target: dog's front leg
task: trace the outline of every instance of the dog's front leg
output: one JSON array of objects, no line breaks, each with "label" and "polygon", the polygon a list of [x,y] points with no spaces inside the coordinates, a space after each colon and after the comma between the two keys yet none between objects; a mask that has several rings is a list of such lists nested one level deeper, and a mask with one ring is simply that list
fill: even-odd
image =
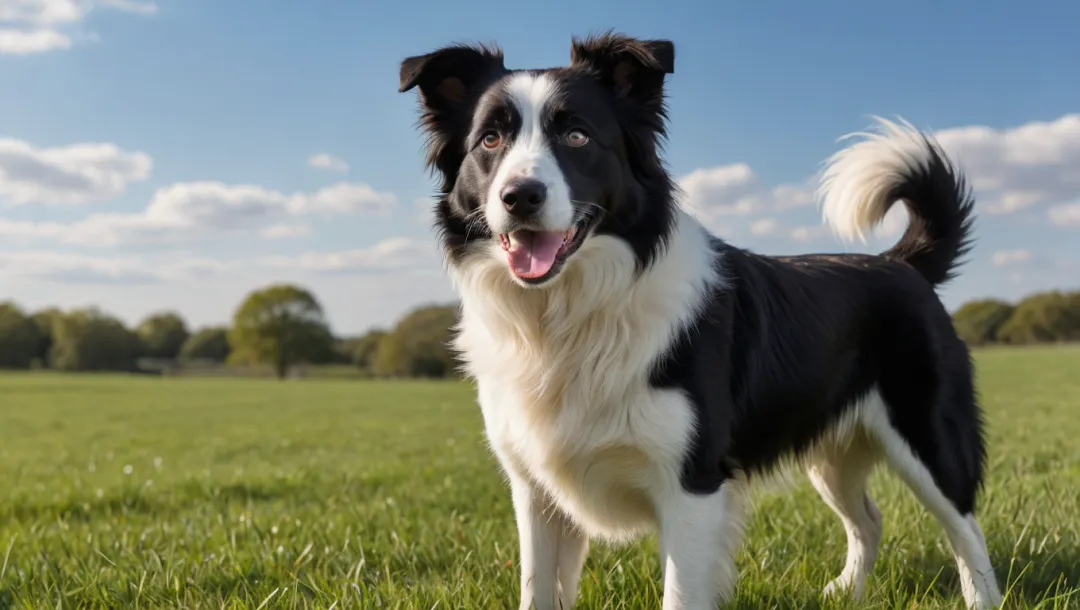
[{"label": "dog's front leg", "polygon": [[576,600],[579,580],[588,548],[588,540],[571,525],[563,513],[549,501],[543,493],[523,478],[511,474],[512,495],[519,535],[521,586],[520,610],[571,610]]},{"label": "dog's front leg", "polygon": [[733,482],[726,482],[716,492],[706,495],[693,494],[680,490],[659,504],[661,563],[664,577],[663,610],[715,610],[717,603],[729,601],[733,593],[737,575],[734,558],[741,539],[743,514],[742,495]]}]

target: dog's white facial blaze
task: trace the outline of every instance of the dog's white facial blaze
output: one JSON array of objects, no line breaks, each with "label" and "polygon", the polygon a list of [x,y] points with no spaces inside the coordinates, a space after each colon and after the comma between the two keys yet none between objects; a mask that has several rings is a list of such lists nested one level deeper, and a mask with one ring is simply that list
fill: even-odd
[{"label": "dog's white facial blaze", "polygon": [[574,218],[574,210],[570,197],[570,190],[551,148],[551,144],[543,129],[543,117],[548,103],[556,92],[556,84],[546,75],[521,74],[512,77],[505,87],[507,95],[521,117],[521,129],[508,145],[508,149],[498,168],[487,194],[484,211],[489,226],[495,234],[507,233],[510,225],[510,217],[503,204],[500,194],[508,182],[516,178],[531,178],[541,181],[547,189],[547,199],[537,220],[546,230],[565,231],[571,228]]}]

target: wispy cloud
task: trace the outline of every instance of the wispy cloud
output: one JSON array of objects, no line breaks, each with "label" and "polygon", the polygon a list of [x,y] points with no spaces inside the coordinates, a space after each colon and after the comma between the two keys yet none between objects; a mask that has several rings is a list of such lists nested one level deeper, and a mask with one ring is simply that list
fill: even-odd
[{"label": "wispy cloud", "polygon": [[348,172],[350,168],[347,162],[340,158],[326,153],[320,153],[310,157],[307,164],[311,167],[342,173]]}]

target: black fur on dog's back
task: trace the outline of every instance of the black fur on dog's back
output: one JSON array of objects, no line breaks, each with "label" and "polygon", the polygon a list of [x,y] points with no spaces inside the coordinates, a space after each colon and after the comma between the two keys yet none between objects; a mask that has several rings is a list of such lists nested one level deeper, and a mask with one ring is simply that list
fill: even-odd
[{"label": "black fur on dog's back", "polygon": [[972,512],[983,475],[985,451],[968,350],[954,331],[950,318],[933,286],[948,279],[969,245],[971,199],[964,180],[928,140],[920,163],[911,164],[910,172],[894,174],[882,201],[905,200],[912,221],[898,244],[881,255],[824,254],[778,257],[763,256],[715,240],[714,245],[725,282],[716,288],[707,308],[656,367],[652,382],[659,387],[680,387],[694,397],[698,419],[698,433],[684,465],[684,486],[702,493],[714,490],[737,469],[751,473],[771,470],[784,457],[803,453],[847,412],[876,389],[886,404],[891,423],[931,473],[940,489],[963,515]]}]

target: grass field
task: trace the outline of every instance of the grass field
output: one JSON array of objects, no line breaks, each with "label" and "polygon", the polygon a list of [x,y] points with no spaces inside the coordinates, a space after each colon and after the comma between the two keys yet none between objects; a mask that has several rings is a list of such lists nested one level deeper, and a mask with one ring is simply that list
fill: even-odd
[{"label": "grass field", "polygon": [[[4,554],[0,588],[0,608],[144,607],[149,608],[511,608],[517,601],[517,541],[508,494],[483,441],[480,416],[466,384],[323,380],[175,379],[0,374],[0,554]],[[1010,606],[1022,608],[1080,608],[1080,349],[1074,347],[982,351],[977,354],[979,381],[988,419],[992,462],[979,513]],[[801,477],[787,496],[770,489],[759,497],[739,562],[741,573],[736,608],[847,607],[822,601],[819,592],[842,568],[846,543],[841,525]],[[940,529],[895,479],[883,471],[875,474],[871,487],[886,520],[883,547],[863,608],[955,608],[961,600],[955,567]],[[661,595],[655,537],[624,548],[594,546],[583,578],[580,608],[659,608]]]}]

